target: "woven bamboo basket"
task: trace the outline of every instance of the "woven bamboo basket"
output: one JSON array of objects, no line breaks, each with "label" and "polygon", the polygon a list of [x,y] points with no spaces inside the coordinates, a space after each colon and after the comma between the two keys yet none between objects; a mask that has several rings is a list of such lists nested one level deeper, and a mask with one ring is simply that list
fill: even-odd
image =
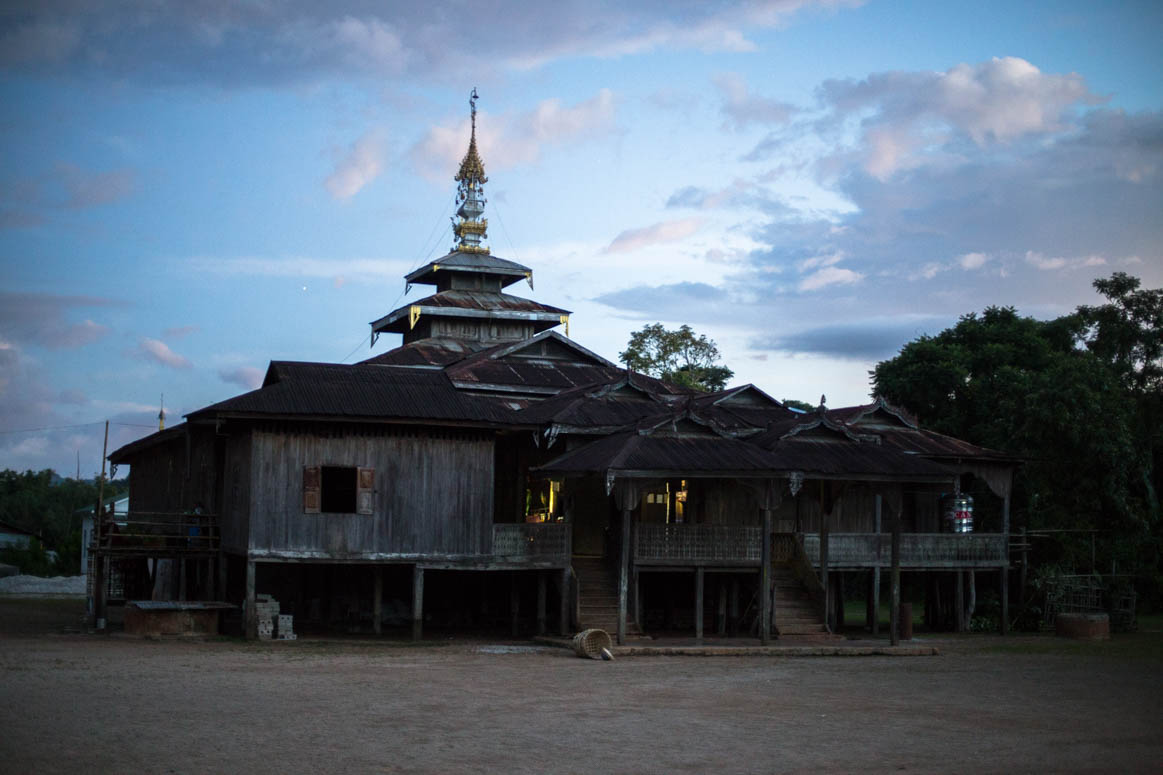
[{"label": "woven bamboo basket", "polygon": [[600,629],[587,629],[576,634],[573,640],[575,651],[579,657],[598,660],[602,659],[602,651],[611,649],[612,641],[608,633]]}]

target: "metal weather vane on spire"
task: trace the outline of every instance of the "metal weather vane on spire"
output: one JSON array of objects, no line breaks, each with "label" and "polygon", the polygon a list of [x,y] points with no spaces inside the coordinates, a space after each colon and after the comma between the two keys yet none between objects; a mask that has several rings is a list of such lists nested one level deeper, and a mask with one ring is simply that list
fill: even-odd
[{"label": "metal weather vane on spire", "polygon": [[483,243],[487,236],[487,219],[481,218],[486,202],[483,193],[483,184],[488,181],[477,149],[475,136],[477,91],[474,87],[469,100],[472,126],[469,147],[454,178],[458,183],[457,203],[458,209],[454,220],[453,229],[456,239],[453,250],[468,253],[489,253],[489,248]]}]

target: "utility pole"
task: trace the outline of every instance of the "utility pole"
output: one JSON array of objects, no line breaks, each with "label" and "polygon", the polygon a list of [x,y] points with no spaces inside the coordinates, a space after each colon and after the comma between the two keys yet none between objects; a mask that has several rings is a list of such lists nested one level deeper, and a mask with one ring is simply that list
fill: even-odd
[{"label": "utility pole", "polygon": [[95,629],[102,632],[106,629],[105,608],[105,586],[106,582],[105,565],[108,559],[102,556],[100,551],[102,536],[102,526],[104,514],[103,503],[103,497],[105,478],[105,467],[107,452],[109,421],[106,419],[105,425],[103,449],[101,460],[101,471],[94,517],[94,543],[96,550],[92,558],[93,562],[94,585],[93,596],[93,624]]}]

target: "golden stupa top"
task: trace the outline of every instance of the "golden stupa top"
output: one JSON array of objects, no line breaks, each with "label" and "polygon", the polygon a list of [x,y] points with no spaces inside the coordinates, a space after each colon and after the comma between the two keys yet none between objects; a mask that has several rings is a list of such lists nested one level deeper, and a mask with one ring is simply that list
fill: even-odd
[{"label": "golden stupa top", "polygon": [[484,183],[488,180],[486,176],[482,161],[478,153],[475,135],[476,121],[476,107],[475,103],[478,97],[475,87],[470,97],[471,117],[471,133],[469,147],[454,178],[455,181],[471,185]]}]

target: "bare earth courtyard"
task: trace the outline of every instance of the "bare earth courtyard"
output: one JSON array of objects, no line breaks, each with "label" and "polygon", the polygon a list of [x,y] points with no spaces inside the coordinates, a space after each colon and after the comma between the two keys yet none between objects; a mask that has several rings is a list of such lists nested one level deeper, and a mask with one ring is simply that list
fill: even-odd
[{"label": "bare earth courtyard", "polygon": [[1149,632],[1120,636],[1108,643],[1066,642],[1047,637],[976,636],[925,640],[942,650],[938,657],[782,658],[633,657],[606,663],[580,660],[561,649],[490,648],[480,641],[416,647],[395,642],[313,641],[250,644],[234,640],[152,641],[64,632],[62,625],[76,624],[77,601],[0,599],[0,772],[706,772],[862,771],[877,772],[1159,772],[1163,754],[1163,634]]}]

